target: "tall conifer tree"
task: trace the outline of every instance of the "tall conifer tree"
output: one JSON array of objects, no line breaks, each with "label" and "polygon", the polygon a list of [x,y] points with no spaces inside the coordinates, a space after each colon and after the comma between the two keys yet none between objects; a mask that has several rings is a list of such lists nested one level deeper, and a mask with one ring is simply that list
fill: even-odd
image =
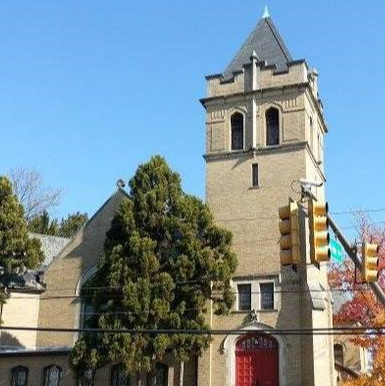
[{"label": "tall conifer tree", "polygon": [[8,178],[0,176],[0,284],[1,288],[0,297],[0,302],[4,302],[6,289],[13,275],[21,273],[23,270],[35,268],[43,259],[43,253],[41,250],[41,245],[38,239],[28,237],[27,224],[24,215],[23,207],[18,200],[12,189],[12,185]]},{"label": "tall conifer tree", "polygon": [[[199,330],[209,331],[206,312],[211,300],[215,314],[226,314],[235,300],[230,285],[230,279],[236,268],[237,260],[231,249],[232,236],[230,232],[216,226],[208,208],[201,200],[182,191],[179,175],[171,170],[161,156],[155,156],[147,163],[140,166],[130,182],[130,193],[113,220],[105,242],[105,253],[99,264],[98,272],[83,289],[83,294],[93,306],[94,316],[88,319],[88,326],[104,329]],[[156,362],[168,355],[182,363],[193,356],[200,355],[210,342],[209,334],[137,334],[121,333],[107,334],[90,332],[82,335],[73,349],[71,361],[76,372],[80,373],[87,369],[96,369],[108,363],[123,363],[128,373],[147,373],[154,374]]]}]

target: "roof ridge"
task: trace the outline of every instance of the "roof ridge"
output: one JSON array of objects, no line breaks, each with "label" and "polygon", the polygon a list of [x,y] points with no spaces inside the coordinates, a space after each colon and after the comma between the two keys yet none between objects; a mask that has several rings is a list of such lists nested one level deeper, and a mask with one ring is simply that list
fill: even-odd
[{"label": "roof ridge", "polygon": [[261,19],[257,24],[255,28],[253,30],[247,37],[243,43],[240,48],[230,62],[226,67],[224,73],[226,73],[232,68],[233,64],[237,62],[238,57],[243,50],[248,44],[251,40],[252,42],[252,37],[257,30],[258,26],[261,21]]},{"label": "roof ridge", "polygon": [[63,256],[66,256],[68,248],[70,248],[73,244],[91,223],[94,222],[99,215],[110,202],[119,195],[123,195],[125,197],[129,197],[129,194],[122,188],[118,187],[118,189],[113,192],[109,197],[98,209],[76,233],[72,236],[70,240],[65,246],[57,255],[56,257],[49,262],[43,270],[46,271],[58,260]]},{"label": "roof ridge", "polygon": [[265,61],[270,66],[275,65],[277,70],[278,71],[287,70],[287,63],[293,60],[292,59],[291,55],[281,35],[270,16],[259,20],[256,26],[247,37],[226,68],[223,73],[224,79],[229,80],[234,77],[234,72],[242,70],[244,65],[248,64],[250,56],[254,50],[261,61]]},{"label": "roof ridge", "polygon": [[283,40],[275,26],[270,16],[265,19],[278,44],[283,54],[287,60],[287,62],[289,62],[293,59],[290,57],[288,57],[287,52],[288,50]]}]

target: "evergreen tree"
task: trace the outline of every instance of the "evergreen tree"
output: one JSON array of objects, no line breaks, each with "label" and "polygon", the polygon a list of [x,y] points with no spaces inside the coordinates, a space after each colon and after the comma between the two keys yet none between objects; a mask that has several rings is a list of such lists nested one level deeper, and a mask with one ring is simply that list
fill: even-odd
[{"label": "evergreen tree", "polygon": [[73,237],[80,229],[85,223],[88,219],[88,215],[84,213],[77,212],[73,214],[68,214],[66,218],[62,218],[59,224],[57,219],[51,220],[48,212],[44,211],[42,214],[35,217],[29,221],[28,226],[29,231],[31,232],[49,235],[65,237]]},{"label": "evergreen tree", "polygon": [[59,235],[59,231],[60,231],[58,223],[59,222],[55,219],[51,220],[48,211],[44,210],[42,214],[35,217],[31,220],[29,221],[28,226],[28,230],[31,232],[48,235],[52,235],[55,236]]},{"label": "evergreen tree", "polygon": [[67,215],[67,218],[63,218],[61,221],[59,229],[58,234],[63,237],[73,237],[87,221],[89,216],[85,213],[76,212],[76,213]]},{"label": "evergreen tree", "polygon": [[[147,163],[140,166],[130,182],[130,193],[113,220],[105,242],[105,253],[99,264],[98,272],[83,289],[83,296],[91,302],[95,311],[94,316],[88,319],[88,326],[104,329],[150,329],[203,330],[209,332],[206,313],[210,299],[216,314],[226,314],[235,300],[230,285],[230,279],[236,268],[237,260],[231,249],[231,233],[215,225],[208,207],[197,198],[183,192],[178,174],[170,170],[164,159],[156,155]],[[108,334],[88,332],[83,334],[76,344],[71,355],[71,363],[78,375],[86,369],[96,369],[108,363],[122,363],[129,373],[146,373],[154,374],[156,362],[162,360],[166,353],[182,363],[193,356],[200,355],[210,342],[209,334],[172,334],[120,333]]]},{"label": "evergreen tree", "polygon": [[12,189],[12,185],[8,178],[0,176],[0,285],[1,289],[0,296],[0,302],[4,302],[5,298],[4,293],[12,276],[21,272],[25,269],[31,269],[35,267],[43,261],[43,253],[41,250],[41,245],[39,240],[33,238],[29,238],[23,207],[18,200]]}]

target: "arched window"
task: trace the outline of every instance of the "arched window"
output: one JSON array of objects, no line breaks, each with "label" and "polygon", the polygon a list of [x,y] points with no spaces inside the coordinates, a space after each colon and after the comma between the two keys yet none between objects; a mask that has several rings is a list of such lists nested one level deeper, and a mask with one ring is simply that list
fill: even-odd
[{"label": "arched window", "polygon": [[12,381],[11,386],[27,386],[28,384],[28,368],[27,368],[23,366],[18,366],[12,369]]},{"label": "arched window", "polygon": [[271,107],[266,112],[266,144],[267,146],[278,145],[279,143],[279,113],[278,109]]},{"label": "arched window", "polygon": [[97,327],[97,323],[95,311],[95,308],[91,301],[92,299],[89,291],[88,293],[86,288],[82,290],[82,295],[83,297],[81,311],[81,327],[84,328],[95,328]]},{"label": "arched window", "polygon": [[130,384],[129,377],[126,372],[123,365],[122,364],[118,364],[118,365],[113,366],[111,370],[111,386],[129,386]]},{"label": "arched window", "polygon": [[242,114],[238,112],[235,112],[231,117],[231,150],[243,150],[244,144],[243,131],[244,133],[244,118]]},{"label": "arched window", "polygon": [[86,369],[80,377],[78,382],[79,386],[94,386],[95,371],[91,369]]},{"label": "arched window", "polygon": [[344,348],[342,344],[339,343],[335,343],[337,344],[334,344],[334,352],[335,362],[337,362],[342,365],[344,365]]},{"label": "arched window", "polygon": [[62,375],[62,371],[61,367],[54,365],[50,365],[50,366],[44,368],[44,386],[59,386],[61,377]]},{"label": "arched window", "polygon": [[96,321],[95,308],[92,302],[92,297],[93,291],[89,287],[93,285],[90,283],[97,271],[97,265],[94,265],[85,272],[81,277],[77,285],[76,294],[82,299],[80,309],[79,328],[96,328]]}]

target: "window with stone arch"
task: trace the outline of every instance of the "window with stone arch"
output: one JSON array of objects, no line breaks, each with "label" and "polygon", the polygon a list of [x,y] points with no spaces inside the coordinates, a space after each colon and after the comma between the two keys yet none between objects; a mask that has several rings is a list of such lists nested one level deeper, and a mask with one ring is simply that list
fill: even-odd
[{"label": "window with stone arch", "polygon": [[28,384],[28,368],[23,366],[17,366],[12,369],[12,377],[11,386],[27,386]]},{"label": "window with stone arch", "polygon": [[266,116],[266,145],[269,146],[279,145],[280,141],[280,137],[279,116],[279,111],[277,108],[271,107],[266,111],[265,118]]},{"label": "window with stone arch", "polygon": [[78,386],[95,386],[95,371],[91,369],[85,369],[82,374],[78,379]]},{"label": "window with stone arch", "polygon": [[44,386],[59,386],[62,375],[62,371],[61,367],[55,365],[51,365],[44,368]]},{"label": "window with stone arch", "polygon": [[76,293],[81,300],[80,309],[79,328],[96,328],[97,321],[96,319],[95,308],[92,302],[92,296],[93,292],[92,288],[92,280],[97,271],[97,265],[94,265],[84,272],[81,277],[77,285]]},{"label": "window with stone arch", "polygon": [[242,113],[236,112],[235,113],[231,115],[230,121],[231,125],[231,150],[243,150],[244,146],[244,117]]}]

